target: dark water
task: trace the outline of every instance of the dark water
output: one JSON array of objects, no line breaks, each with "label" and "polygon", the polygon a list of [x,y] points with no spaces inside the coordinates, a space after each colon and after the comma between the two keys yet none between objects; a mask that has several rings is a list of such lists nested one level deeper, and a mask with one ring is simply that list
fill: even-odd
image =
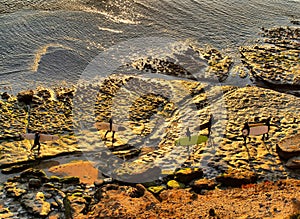
[{"label": "dark water", "polygon": [[[194,41],[201,45],[208,44],[234,54],[239,46],[252,42],[256,39],[261,27],[270,27],[290,24],[291,19],[300,17],[300,2],[296,0],[260,1],[237,1],[233,0],[221,1],[185,0],[181,1],[169,0],[138,0],[134,1],[126,0],[107,0],[103,1],[89,0],[62,1],[54,0],[49,1],[35,0],[24,1],[20,0],[0,0],[0,88],[15,92],[21,89],[31,88],[40,85],[56,85],[63,82],[76,82],[92,59],[109,48],[131,39],[141,39],[137,42],[142,47],[144,38],[151,37],[167,37],[178,42],[179,47],[187,40]],[[126,63],[126,57],[122,62]]]}]

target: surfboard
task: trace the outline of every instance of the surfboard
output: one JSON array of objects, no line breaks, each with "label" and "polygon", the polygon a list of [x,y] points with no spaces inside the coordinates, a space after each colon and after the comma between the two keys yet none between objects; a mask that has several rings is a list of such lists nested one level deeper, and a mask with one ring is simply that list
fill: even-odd
[{"label": "surfboard", "polygon": [[268,126],[264,125],[265,126],[253,126],[251,127],[250,125],[250,131],[249,135],[254,135],[252,136],[260,135],[268,133]]},{"label": "surfboard", "polygon": [[191,136],[191,139],[188,138],[190,137],[187,137],[181,138],[175,141],[176,146],[177,145],[184,146],[188,146],[193,145],[200,144],[207,141],[208,139],[208,137],[203,135],[194,135],[196,136]]},{"label": "surfboard", "polygon": [[[110,124],[106,122],[97,122],[96,124],[95,122],[95,127],[101,130],[110,130]],[[112,126],[112,131],[125,131],[126,129],[125,127],[120,125],[114,124]]]},{"label": "surfboard", "polygon": [[267,125],[264,123],[249,123],[249,127],[263,126]]},{"label": "surfboard", "polygon": [[[40,140],[41,142],[46,141],[54,141],[59,139],[59,137],[55,135],[40,134]],[[35,134],[33,133],[29,133],[25,134],[22,134],[22,137],[29,140],[34,140],[35,136]]]}]

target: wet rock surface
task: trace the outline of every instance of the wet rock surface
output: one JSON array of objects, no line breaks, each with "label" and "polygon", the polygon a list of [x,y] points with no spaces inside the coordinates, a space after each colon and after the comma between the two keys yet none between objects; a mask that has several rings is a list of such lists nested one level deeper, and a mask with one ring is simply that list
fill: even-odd
[{"label": "wet rock surface", "polygon": [[[276,151],[276,146],[282,139],[299,133],[299,98],[267,89],[252,87],[239,88],[228,86],[216,86],[212,88],[206,83],[176,80],[171,82],[163,79],[143,79],[130,76],[118,76],[109,78],[102,84],[77,88],[75,102],[80,109],[72,110],[72,102],[70,90],[65,91],[66,95],[64,100],[61,93],[59,100],[55,99],[51,93],[42,89],[35,91],[30,111],[30,122],[29,127],[42,127],[47,124],[47,133],[60,135],[59,141],[43,143],[41,159],[61,154],[82,151],[87,158],[97,163],[99,170],[114,178],[127,179],[132,176],[149,172],[153,179],[182,167],[203,167],[205,177],[212,178],[227,172],[231,169],[258,171],[259,178],[277,177],[285,177],[295,173],[286,170]],[[1,162],[2,168],[19,163],[21,166],[3,170],[7,173],[21,171],[25,163],[34,165],[36,160],[28,151],[31,147],[32,142],[13,138],[5,134],[6,130],[2,125],[3,132],[1,146],[2,157]],[[264,140],[259,136],[250,136],[245,147],[241,133],[244,123],[261,121],[271,117],[271,125],[269,133],[269,139]],[[210,128],[211,135],[208,141],[198,145],[184,146],[176,146],[176,139],[186,136],[186,126],[195,134],[207,135],[209,131],[207,126],[202,131],[203,124],[207,124],[211,115],[215,116],[215,121]],[[27,125],[26,117],[27,111],[12,96],[9,102],[5,102],[2,106],[2,110],[7,106],[17,109],[14,113],[16,118],[20,118],[19,114],[23,115],[23,122],[16,126],[8,125],[13,133],[22,133]],[[108,121],[113,114],[115,124],[120,124],[125,127],[125,131],[117,132],[113,142],[111,132],[105,137],[106,130],[98,130],[94,129],[94,123],[100,121]],[[52,117],[58,116],[57,120],[44,122],[42,105]],[[90,103],[85,101],[91,94],[96,98]],[[159,171],[151,171],[154,166],[159,167]],[[40,105],[36,103],[36,99],[40,101]],[[52,108],[55,104],[60,107]],[[77,130],[75,135],[72,130]]]},{"label": "wet rock surface", "polygon": [[300,29],[295,27],[275,27],[277,28],[266,29],[262,28],[262,44],[250,46],[245,46],[240,48],[240,52],[242,57],[242,61],[254,77],[265,82],[274,89],[282,89],[299,95],[300,78],[300,55]]},{"label": "wet rock surface", "polygon": [[26,194],[22,196],[21,201],[21,202],[27,210],[30,213],[39,217],[46,217],[49,213],[51,211],[49,202],[45,201],[45,197],[44,193],[40,192],[35,193],[37,194]]},{"label": "wet rock surface", "polygon": [[[124,162],[121,160],[116,160],[111,165],[115,166],[115,172],[116,176],[124,174],[129,175],[143,172],[152,167],[157,166],[161,168],[162,175],[170,170],[174,171],[176,167],[185,166],[189,167],[191,166],[204,168],[204,175],[209,178],[228,172],[232,169],[237,169],[243,171],[255,172],[260,180],[265,179],[272,179],[296,175],[298,174],[286,169],[276,151],[276,144],[283,138],[291,136],[299,133],[299,127],[297,122],[299,118],[299,99],[293,96],[266,89],[254,87],[234,88],[220,87],[222,91],[226,92],[223,96],[210,98],[208,93],[199,93],[189,100],[204,101],[213,100],[214,106],[204,103],[201,108],[194,108],[199,116],[196,120],[188,119],[190,115],[186,115],[187,120],[183,122],[178,122],[178,117],[184,118],[185,111],[180,111],[174,108],[170,118],[165,118],[166,123],[161,123],[161,127],[166,126],[168,131],[161,136],[158,141],[149,142],[153,144],[158,144],[153,150],[146,153],[129,162]],[[197,129],[200,124],[206,123],[214,107],[220,107],[223,111],[219,114],[214,112],[214,116],[218,117],[218,121],[212,126],[211,140],[199,145],[194,145],[190,146],[189,150],[185,147],[176,147],[175,140],[181,135],[185,136],[185,127],[192,127],[194,133],[199,132]],[[247,122],[263,121],[271,116],[271,126],[268,139],[263,140],[261,136],[250,136],[245,146],[241,133],[244,123]],[[138,129],[130,135],[130,132],[117,134],[123,139],[132,139],[136,133],[146,133]],[[180,83],[192,90],[202,85],[194,82]],[[137,125],[132,128],[146,128],[149,123],[142,123],[143,120],[138,120]],[[136,144],[144,147],[148,144],[141,142]],[[150,133],[154,136],[156,130],[152,129]],[[207,129],[199,131],[204,134],[207,133]],[[225,102],[227,107],[223,107]]]},{"label": "wet rock surface", "polygon": [[[149,71],[152,73],[161,73],[167,75],[180,77],[189,79],[194,80],[204,79],[205,78],[222,82],[226,80],[229,75],[230,68],[233,63],[232,58],[224,54],[217,49],[210,46],[206,46],[205,48],[202,48],[198,45],[191,45],[187,52],[190,50],[198,55],[195,59],[199,60],[198,61],[197,69],[191,68],[183,68],[186,64],[185,62],[181,63],[176,63],[172,58],[168,59],[149,58],[145,59],[140,59],[135,61],[131,63],[131,66],[138,70]],[[199,69],[204,69],[204,75],[198,75]]]},{"label": "wet rock surface", "polygon": [[[187,92],[181,96],[176,95],[176,99],[170,100],[157,95],[149,94],[150,102],[145,95],[145,105],[149,110],[142,114],[142,104],[137,103],[135,108],[131,108],[128,126],[132,128],[123,133],[117,133],[115,142],[110,142],[110,135],[108,141],[100,141],[106,131],[86,131],[76,139],[69,134],[67,138],[61,137],[68,147],[73,144],[86,145],[86,150],[94,147],[94,152],[86,155],[92,160],[98,161],[96,165],[101,172],[108,173],[113,170],[112,176],[117,179],[131,182],[143,178],[143,182],[153,182],[145,187],[150,191],[121,184],[114,186],[106,186],[105,180],[100,183],[96,183],[101,189],[83,184],[75,177],[47,177],[44,173],[32,170],[23,172],[19,178],[12,179],[5,183],[4,188],[7,202],[4,208],[3,215],[17,215],[25,218],[32,214],[41,217],[65,215],[63,200],[67,193],[72,207],[72,214],[93,217],[115,215],[125,217],[137,214],[132,208],[140,209],[133,204],[126,205],[126,210],[120,210],[124,202],[133,203],[133,197],[138,197],[142,201],[141,208],[155,209],[159,200],[164,199],[168,188],[190,188],[200,194],[206,194],[206,191],[215,187],[217,183],[203,181],[202,176],[210,180],[215,177],[220,185],[228,187],[237,187],[263,180],[276,180],[280,178],[293,177],[297,178],[297,161],[282,161],[276,151],[276,146],[281,139],[299,135],[299,129],[298,122],[299,118],[299,99],[293,96],[257,87],[236,88],[232,87],[220,87],[221,95],[205,92],[206,85],[199,82],[185,82],[179,81],[172,84],[172,89],[184,86]],[[211,128],[211,140],[198,145],[193,145],[189,149],[176,147],[175,142],[177,138],[185,134],[186,126],[192,127],[194,132],[198,131],[199,124],[207,123],[210,115],[213,111],[212,107],[207,100],[212,101],[217,106],[226,103],[226,110],[220,115],[214,114],[218,119]],[[141,150],[154,144],[153,149],[142,155],[136,155],[134,160],[125,160],[121,157],[117,159],[107,167],[107,163],[113,161],[102,157],[113,147],[121,147],[129,142],[133,145],[140,145],[136,148]],[[269,138],[263,141],[261,136],[249,136],[246,147],[241,136],[241,129],[245,121],[253,122],[261,120],[271,117],[271,128],[269,132]],[[101,92],[102,98],[98,96],[100,103],[96,114],[100,121],[109,118],[110,106],[104,107],[112,98]],[[197,120],[190,119],[185,110],[179,111],[173,102],[180,102],[182,98],[185,106],[190,104],[197,113]],[[6,141],[2,141],[1,146],[16,145],[22,145],[24,140],[16,141],[7,137]],[[166,121],[153,127],[151,122],[158,121],[152,118],[159,112]],[[137,134],[141,136],[153,135],[147,141],[137,140],[131,141]],[[159,85],[171,86],[166,81],[162,80]],[[16,151],[12,151],[14,158],[11,162],[17,161]],[[178,117],[187,120],[178,124]],[[167,127],[167,131],[161,132],[161,127]],[[207,129],[199,132],[207,135]],[[110,206],[114,206],[119,212],[112,210]],[[144,215],[150,216],[154,212],[148,212]],[[141,81],[143,88],[148,84]],[[179,170],[174,174],[176,164]],[[100,142],[103,146],[96,145],[95,142]],[[66,148],[60,147],[60,150],[70,150]],[[120,115],[124,114],[121,106]],[[8,158],[4,155],[2,161]],[[102,161],[107,162],[104,167]],[[215,209],[216,214],[221,213]],[[151,105],[152,100],[156,105]],[[166,89],[166,93],[171,91]]]},{"label": "wet rock surface", "polygon": [[[29,151],[33,143],[32,141],[21,138],[21,134],[38,131],[45,134],[52,134],[60,136],[59,140],[52,142],[42,142],[42,155],[38,157],[39,159],[54,157],[60,154],[70,153],[78,151],[77,148],[76,139],[74,136],[72,109],[72,100],[68,97],[68,93],[72,91],[66,88],[55,91],[43,88],[39,88],[36,90],[25,91],[19,93],[17,97],[12,96],[7,100],[1,101],[0,108],[1,113],[0,118],[1,125],[0,130],[0,142],[1,154],[0,165],[4,167],[11,164],[31,161],[34,163],[37,157],[34,153],[30,153]],[[65,99],[61,98],[65,92]],[[58,101],[57,96],[61,97]]]}]

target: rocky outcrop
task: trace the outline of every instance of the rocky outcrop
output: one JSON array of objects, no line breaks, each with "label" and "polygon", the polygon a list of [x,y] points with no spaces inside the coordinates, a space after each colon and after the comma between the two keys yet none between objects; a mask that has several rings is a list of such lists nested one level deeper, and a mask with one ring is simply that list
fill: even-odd
[{"label": "rocky outcrop", "polygon": [[263,29],[262,32],[264,44],[260,45],[247,46],[239,48],[242,57],[242,61],[249,69],[252,75],[256,78],[263,81],[275,89],[287,90],[294,90],[294,93],[299,94],[296,90],[298,90],[300,85],[300,60],[299,56],[300,52],[300,28],[282,27],[277,27],[279,28]]},{"label": "rocky outcrop", "polygon": [[175,180],[171,180],[167,182],[167,186],[170,188],[175,189],[180,189],[185,188],[185,185],[182,183],[178,182]]},{"label": "rocky outcrop", "polygon": [[208,79],[206,80],[218,81],[222,82],[226,80],[229,75],[229,71],[233,62],[231,58],[223,54],[215,48],[209,47],[201,48],[196,45],[191,45],[189,48],[195,50],[192,52],[197,52],[203,64],[206,68],[203,75],[197,75],[197,79],[193,74],[183,67],[184,63],[175,63],[169,60],[158,59],[154,59],[150,58],[137,60],[131,63],[132,67],[133,67],[139,70],[149,71],[152,73],[157,73],[190,79],[193,80],[197,80],[202,77]]},{"label": "rocky outcrop", "polygon": [[1,97],[3,100],[7,100],[11,97],[10,96],[7,92],[3,92],[1,95]]},{"label": "rocky outcrop", "polygon": [[210,179],[197,179],[199,180],[195,180],[190,183],[190,185],[194,191],[199,192],[201,192],[203,190],[213,190],[217,185],[217,184],[214,180]]},{"label": "rocky outcrop", "polygon": [[283,160],[287,160],[285,166],[290,169],[300,169],[300,134],[296,134],[296,135],[285,138],[276,145],[276,150],[278,154]]},{"label": "rocky outcrop", "polygon": [[288,160],[286,164],[286,168],[287,167],[291,169],[300,169],[300,156],[296,156],[298,157],[293,157]]},{"label": "rocky outcrop", "polygon": [[27,91],[23,91],[17,94],[17,100],[20,102],[22,102],[26,104],[26,105],[30,105],[32,103],[34,92],[33,90],[29,90]]},{"label": "rocky outcrop", "polygon": [[[162,173],[166,170],[173,171],[183,165],[190,166],[199,166],[204,169],[207,177],[212,178],[231,169],[249,169],[249,163],[260,170],[259,174],[261,178],[283,177],[287,175],[283,165],[278,165],[280,158],[274,153],[276,144],[283,138],[299,133],[300,129],[297,123],[299,119],[299,99],[293,96],[267,89],[250,86],[239,88],[227,86],[208,88],[206,83],[176,80],[171,82],[161,79],[144,80],[127,76],[117,76],[106,80],[97,97],[95,109],[96,119],[100,121],[108,121],[111,111],[129,128],[124,132],[117,132],[115,136],[116,140],[113,144],[108,140],[100,145],[112,152],[120,146],[124,151],[128,145],[138,149],[152,148],[145,153],[138,154],[131,160],[123,159],[115,159],[115,155],[110,156],[111,153],[101,152],[100,160],[109,160],[109,165],[99,165],[100,170],[111,176],[110,172],[116,175],[112,177],[127,180],[132,175],[139,174],[156,165],[162,167]],[[208,129],[202,130],[196,129],[201,125],[207,123],[212,113],[216,120],[211,129],[211,135],[208,141],[202,144],[192,146],[188,157],[188,147],[176,147],[176,139],[185,136],[185,128],[190,126],[191,132],[199,133],[203,135],[207,134]],[[261,136],[252,136],[245,147],[241,132],[245,122],[252,122],[263,121],[271,116],[271,125],[268,139],[263,140]],[[105,131],[100,130],[97,134],[83,133],[81,143],[97,150],[94,143],[99,141],[105,135]],[[97,92],[96,84],[90,92]],[[158,178],[161,174],[157,173],[153,176]],[[117,155],[123,157],[122,152]],[[84,100],[84,95],[79,99]],[[277,174],[272,174],[273,170]],[[162,98],[162,96],[171,98]]]},{"label": "rocky outcrop", "polygon": [[[299,116],[299,99],[291,95],[284,94],[267,89],[254,87],[236,88],[229,86],[208,88],[206,83],[187,81],[169,81],[161,79],[152,79],[148,81],[130,76],[113,77],[107,79],[103,85],[91,85],[89,92],[81,91],[79,87],[75,96],[82,101],[82,108],[91,109],[92,121],[88,121],[92,126],[95,121],[107,121],[114,106],[118,109],[115,113],[127,129],[123,132],[116,132],[115,137],[116,141],[102,141],[106,130],[85,130],[74,136],[72,131],[80,125],[78,121],[74,121],[72,97],[73,92],[69,91],[61,91],[59,100],[55,98],[55,92],[39,89],[35,92],[31,110],[30,126],[41,130],[44,126],[47,132],[60,135],[60,141],[43,143],[42,152],[42,157],[53,156],[60,153],[76,151],[80,145],[82,151],[93,151],[90,156],[100,161],[99,166],[100,171],[114,178],[126,181],[131,178],[135,180],[143,179],[151,181],[159,178],[165,170],[173,171],[184,164],[204,167],[206,176],[213,177],[231,168],[238,169],[246,169],[250,162],[258,169],[263,170],[259,173],[263,177],[283,176],[285,174],[281,165],[277,165],[278,157],[274,157],[275,162],[271,162],[269,157],[274,155],[275,146],[281,139],[300,132],[298,124]],[[7,101],[1,101],[1,125],[0,130],[0,145],[3,155],[0,162],[3,166],[14,163],[28,161],[28,151],[31,147],[30,142],[25,140],[20,140],[17,134],[25,131],[27,112],[18,102],[14,96]],[[210,139],[203,144],[191,146],[189,157],[187,147],[176,147],[176,139],[186,134],[184,130],[188,125],[194,133],[207,134],[207,130],[198,130],[199,125],[207,123],[212,113],[217,120],[212,126]],[[246,121],[250,122],[261,121],[271,116],[271,127],[269,133],[269,139],[264,140],[259,136],[252,137],[245,148],[241,136],[241,128]],[[93,104],[83,102],[91,93],[97,94]],[[86,118],[87,112],[78,110],[78,118]],[[14,169],[4,169],[5,173],[20,171],[22,167]],[[269,174],[271,169],[277,172],[273,175]],[[154,166],[161,170],[150,170]]]},{"label": "rocky outcrop", "polygon": [[250,171],[238,171],[234,170],[230,172],[216,177],[216,181],[219,183],[221,183],[221,185],[231,187],[240,187],[243,185],[249,184],[251,183],[255,183],[257,179],[257,175],[254,172]]},{"label": "rocky outcrop", "polygon": [[197,179],[202,178],[203,174],[203,173],[202,169],[198,168],[183,168],[185,169],[181,169],[175,172],[174,176],[175,180],[176,180],[183,183],[188,183],[195,179]]},{"label": "rocky outcrop", "polygon": [[49,213],[51,211],[50,206],[51,206],[49,202],[45,201],[45,194],[42,192],[36,192],[38,193],[33,193],[25,194],[23,195],[20,201],[24,207],[28,210],[29,213],[39,217],[45,218]]},{"label": "rocky outcrop", "polygon": [[[218,181],[225,185],[234,186],[245,185],[241,189],[219,189],[207,192],[204,190],[213,189],[216,184],[213,180],[202,179],[194,180],[191,184],[193,189],[183,189],[184,185],[174,180],[167,181],[168,187],[173,189],[169,189],[162,183],[175,176],[168,176],[154,186],[147,188],[141,184],[124,184],[120,182],[115,182],[105,183],[104,180],[100,184],[90,185],[82,184],[77,181],[69,182],[68,178],[53,176],[49,177],[42,171],[31,169],[24,172],[20,175],[10,179],[5,184],[3,188],[4,193],[0,192],[5,201],[0,202],[1,209],[0,214],[0,218],[11,218],[12,216],[16,218],[80,218],[84,219],[91,218],[109,218],[113,217],[124,218],[168,218],[173,217],[176,211],[176,217],[181,218],[191,214],[192,211],[195,215],[203,214],[204,208],[206,213],[214,211],[216,215],[220,215],[220,212],[225,203],[230,209],[237,200],[249,202],[249,197],[255,195],[254,202],[260,196],[260,200],[273,202],[275,199],[275,195],[278,195],[278,203],[282,203],[283,195],[282,191],[285,191],[284,199],[290,200],[290,197],[297,193],[299,189],[297,181],[273,183],[267,181],[260,184],[252,184],[244,185],[243,183],[252,182],[250,173],[238,172],[231,172],[219,177]],[[34,187],[28,185],[32,184],[32,180],[42,184]],[[221,215],[223,216],[228,215],[228,210]],[[193,209],[199,209],[199,212],[193,212]],[[231,203],[227,202],[229,198]],[[210,206],[206,205],[211,202]]]},{"label": "rocky outcrop", "polygon": [[[63,199],[67,194],[71,194],[69,198],[71,203],[74,215],[79,215],[87,208],[92,198],[87,194],[90,194],[90,187],[86,188],[86,186],[79,183],[79,179],[75,177],[48,177],[43,171],[36,169],[29,169],[19,174],[21,175],[10,179],[4,185],[4,190],[8,197],[13,198],[13,202],[10,204],[17,205],[17,209],[23,209],[22,211],[14,212],[14,215],[22,214],[22,218],[26,214],[28,218],[32,217],[45,218],[54,212],[63,215],[64,211]],[[9,207],[10,202],[7,203]]]},{"label": "rocky outcrop", "polygon": [[284,159],[288,159],[300,155],[300,134],[298,134],[293,136],[287,137],[283,139],[277,144],[276,149],[279,156]]},{"label": "rocky outcrop", "polygon": [[[103,84],[87,85],[76,89],[76,100],[74,106],[71,99],[74,92],[68,91],[61,91],[60,98],[55,98],[57,92],[39,88],[34,92],[34,96],[30,111],[31,116],[29,128],[33,127],[39,129],[45,128],[47,132],[60,135],[59,141],[43,144],[41,156],[52,156],[61,152],[74,151],[79,147],[93,159],[99,161],[98,166],[101,172],[120,181],[139,182],[144,182],[156,180],[163,175],[165,171],[173,171],[183,165],[203,168],[206,177],[212,178],[231,169],[249,169],[249,163],[259,170],[260,177],[283,177],[288,175],[280,164],[280,160],[274,152],[275,146],[280,140],[300,132],[298,124],[299,119],[299,99],[293,96],[266,89],[250,86],[242,88],[218,86],[211,87],[207,84],[195,81],[186,81],[178,80],[170,81],[162,79],[144,79],[137,77],[125,75],[120,75],[107,78]],[[0,128],[0,146],[3,153],[0,161],[2,166],[19,162],[28,161],[28,151],[31,147],[30,142],[13,138],[17,138],[16,133],[24,132],[26,126],[27,110],[14,97],[10,97],[8,101],[1,101],[1,121],[3,125]],[[208,128],[199,131],[198,126],[206,123],[212,114],[217,120],[211,126],[211,135],[208,141],[198,145],[179,147],[175,144],[177,139],[185,135],[185,128],[189,126],[191,131],[203,135],[207,134]],[[252,137],[245,147],[241,134],[242,125],[246,122],[262,121],[271,116],[271,127],[269,133],[269,139],[262,139],[260,135]],[[113,113],[127,129],[122,132],[116,132],[114,142],[110,141],[111,134],[107,135],[110,140],[104,141],[105,130],[86,129],[79,126],[86,122],[92,128],[95,121],[107,121]],[[184,183],[188,183],[194,180],[194,176],[189,179],[174,179]],[[96,99],[86,102],[93,93]],[[75,129],[79,130],[75,138],[73,134]],[[78,117],[74,120],[74,112],[78,113]],[[75,104],[79,109],[74,111]]]},{"label": "rocky outcrop", "polygon": [[206,61],[208,66],[207,66],[205,74],[206,74],[206,78],[214,80],[215,79],[216,79],[220,82],[222,82],[226,80],[229,75],[229,72],[233,63],[232,58],[228,56],[223,54],[218,50],[209,46],[205,47],[206,48],[201,48],[197,46],[193,45],[192,47],[194,50],[198,52],[200,58],[201,58]]},{"label": "rocky outcrop", "polygon": [[154,59],[149,58],[147,59],[143,59],[135,60],[135,61],[131,63],[132,67],[136,68],[136,69],[145,71],[149,71],[152,73],[161,73],[172,76],[178,76],[194,80],[196,80],[196,79],[192,74],[182,67],[182,66],[170,61],[166,60]]},{"label": "rocky outcrop", "polygon": [[[143,203],[141,208],[134,209],[126,208],[126,213],[130,214],[130,210],[140,210],[144,209],[148,206],[159,203],[152,193],[147,190],[142,184],[128,185],[113,183],[106,183],[96,186],[92,184],[82,184],[77,180],[69,180],[76,177],[59,177],[55,176],[49,177],[42,171],[34,169],[30,169],[21,173],[21,175],[10,179],[5,183],[4,188],[5,193],[9,198],[4,204],[3,209],[11,208],[16,210],[12,212],[2,210],[0,213],[1,218],[7,215],[13,215],[17,218],[51,218],[56,215],[60,218],[89,218],[107,217],[122,217],[123,214],[119,214],[113,210],[118,205],[133,203]],[[108,209],[106,212],[98,211],[102,206]]]}]

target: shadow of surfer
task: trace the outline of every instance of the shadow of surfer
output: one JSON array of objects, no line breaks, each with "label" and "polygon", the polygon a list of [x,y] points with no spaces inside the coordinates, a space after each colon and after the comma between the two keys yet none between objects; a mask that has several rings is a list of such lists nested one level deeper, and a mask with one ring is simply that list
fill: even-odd
[{"label": "shadow of surfer", "polygon": [[112,132],[112,140],[111,140],[113,144],[115,140],[114,138],[115,132],[113,129],[113,120],[111,117],[109,120],[109,130],[107,130],[104,136],[104,140],[108,139],[106,137],[109,132]]}]

